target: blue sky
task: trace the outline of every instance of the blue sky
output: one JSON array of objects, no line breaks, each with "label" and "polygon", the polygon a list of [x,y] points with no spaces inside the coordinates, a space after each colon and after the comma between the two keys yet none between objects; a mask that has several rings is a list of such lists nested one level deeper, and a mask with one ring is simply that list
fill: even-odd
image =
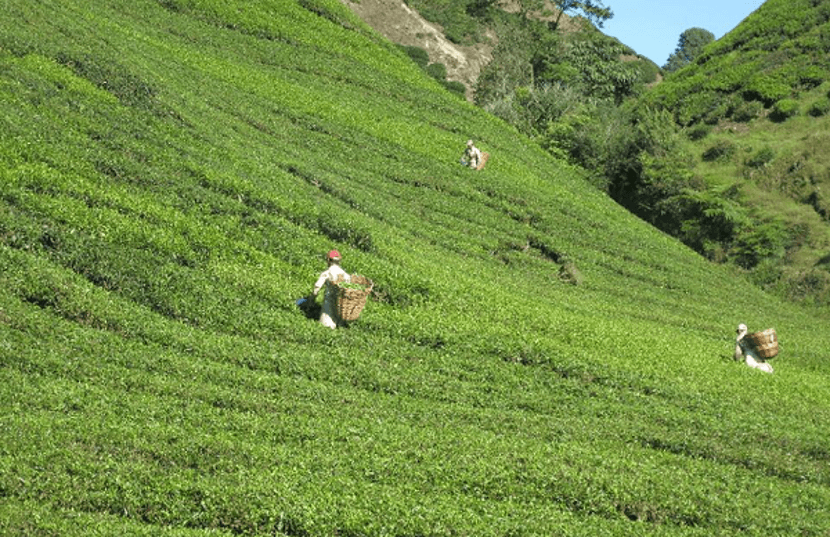
[{"label": "blue sky", "polygon": [[690,0],[679,2],[675,0],[603,0],[603,5],[610,8],[614,13],[614,17],[604,23],[603,33],[615,37],[641,55],[646,56],[660,66],[665,64],[670,54],[675,51],[680,36],[685,30],[696,27],[711,31],[717,40],[736,27],[739,23],[763,4],[764,0]]}]

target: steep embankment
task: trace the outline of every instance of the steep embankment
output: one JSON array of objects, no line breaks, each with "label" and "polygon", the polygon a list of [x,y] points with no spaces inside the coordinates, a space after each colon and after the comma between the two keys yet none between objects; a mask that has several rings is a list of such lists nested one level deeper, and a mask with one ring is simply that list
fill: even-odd
[{"label": "steep embankment", "polygon": [[[0,532],[12,534],[277,535],[586,535],[639,533],[644,535],[785,534],[819,535],[829,526],[830,476],[827,469],[828,367],[820,350],[830,348],[823,323],[770,297],[631,216],[585,182],[578,171],[550,158],[509,127],[444,91],[339,2],[323,0],[239,2],[194,0],[116,2],[12,0],[0,25],[0,422]],[[360,319],[344,330],[328,331],[294,307],[323,269],[322,254],[334,246],[344,254],[344,266],[375,280],[375,294]],[[754,329],[774,325],[782,338],[775,376],[765,376],[731,361],[733,329],[741,320]],[[494,156],[478,174],[458,166],[459,151],[470,136]],[[568,267],[581,276],[576,286],[558,275]]]},{"label": "steep embankment", "polygon": [[342,1],[369,25],[394,43],[406,46],[417,46],[428,52],[431,62],[443,64],[447,70],[447,79],[464,84],[467,89],[467,98],[471,99],[476,82],[482,69],[492,58],[494,34],[490,35],[490,43],[482,43],[466,46],[453,43],[445,37],[440,26],[426,20],[418,13],[401,0],[361,0],[356,2]]}]

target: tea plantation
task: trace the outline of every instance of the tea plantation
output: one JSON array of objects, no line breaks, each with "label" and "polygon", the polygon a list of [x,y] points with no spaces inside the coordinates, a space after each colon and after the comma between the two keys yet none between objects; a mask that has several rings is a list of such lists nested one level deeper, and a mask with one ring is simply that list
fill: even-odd
[{"label": "tea plantation", "polygon": [[[509,127],[450,93],[335,0],[40,0],[5,0],[0,29],[0,535],[591,536],[830,535],[830,377],[828,320],[764,294],[735,269],[715,265],[626,212],[586,182],[583,172],[554,159]],[[306,317],[294,301],[309,294],[331,247],[342,252],[344,269],[372,278],[374,293],[358,321],[335,332]],[[775,327],[782,348],[770,376],[732,361],[735,326],[742,321],[753,330]],[[493,156],[484,171],[474,172],[457,163],[468,137]],[[565,266],[580,276],[574,281],[559,276]]]}]

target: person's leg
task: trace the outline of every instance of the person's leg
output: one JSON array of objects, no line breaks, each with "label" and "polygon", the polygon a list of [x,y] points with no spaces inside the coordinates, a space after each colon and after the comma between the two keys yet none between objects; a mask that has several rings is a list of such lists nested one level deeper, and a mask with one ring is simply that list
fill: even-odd
[{"label": "person's leg", "polygon": [[319,320],[321,324],[329,328],[334,329],[337,327],[337,324],[332,318],[326,311],[322,312]]}]

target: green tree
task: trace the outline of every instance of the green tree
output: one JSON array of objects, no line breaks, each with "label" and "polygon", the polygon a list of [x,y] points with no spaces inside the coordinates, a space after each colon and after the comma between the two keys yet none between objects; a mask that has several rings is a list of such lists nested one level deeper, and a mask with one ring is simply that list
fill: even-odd
[{"label": "green tree", "polygon": [[580,12],[598,27],[602,28],[605,21],[613,18],[613,13],[609,7],[605,7],[601,0],[596,1],[592,0],[583,1],[573,0],[552,0],[559,11],[556,21],[554,23],[554,28],[558,28],[559,23],[561,18],[564,13]]},{"label": "green tree", "polygon": [[565,13],[572,14],[581,14],[596,25],[597,27],[602,28],[605,21],[613,18],[613,11],[608,7],[604,6],[602,0],[519,0],[522,13],[526,15],[532,12],[547,16],[553,14],[548,7],[552,5],[556,10],[556,19],[550,24],[553,29],[558,28],[561,18]]},{"label": "green tree", "polygon": [[676,51],[670,55],[663,69],[668,72],[673,72],[678,70],[692,62],[702,51],[705,46],[714,41],[714,35],[707,30],[696,27],[685,30],[680,36]]},{"label": "green tree", "polygon": [[532,59],[534,78],[537,84],[561,84],[581,87],[585,98],[600,99],[612,99],[619,103],[625,98],[633,94],[641,75],[639,65],[632,62],[623,62],[619,58],[629,50],[618,41],[594,31],[570,34],[563,40],[550,46],[541,46],[537,48]]}]

